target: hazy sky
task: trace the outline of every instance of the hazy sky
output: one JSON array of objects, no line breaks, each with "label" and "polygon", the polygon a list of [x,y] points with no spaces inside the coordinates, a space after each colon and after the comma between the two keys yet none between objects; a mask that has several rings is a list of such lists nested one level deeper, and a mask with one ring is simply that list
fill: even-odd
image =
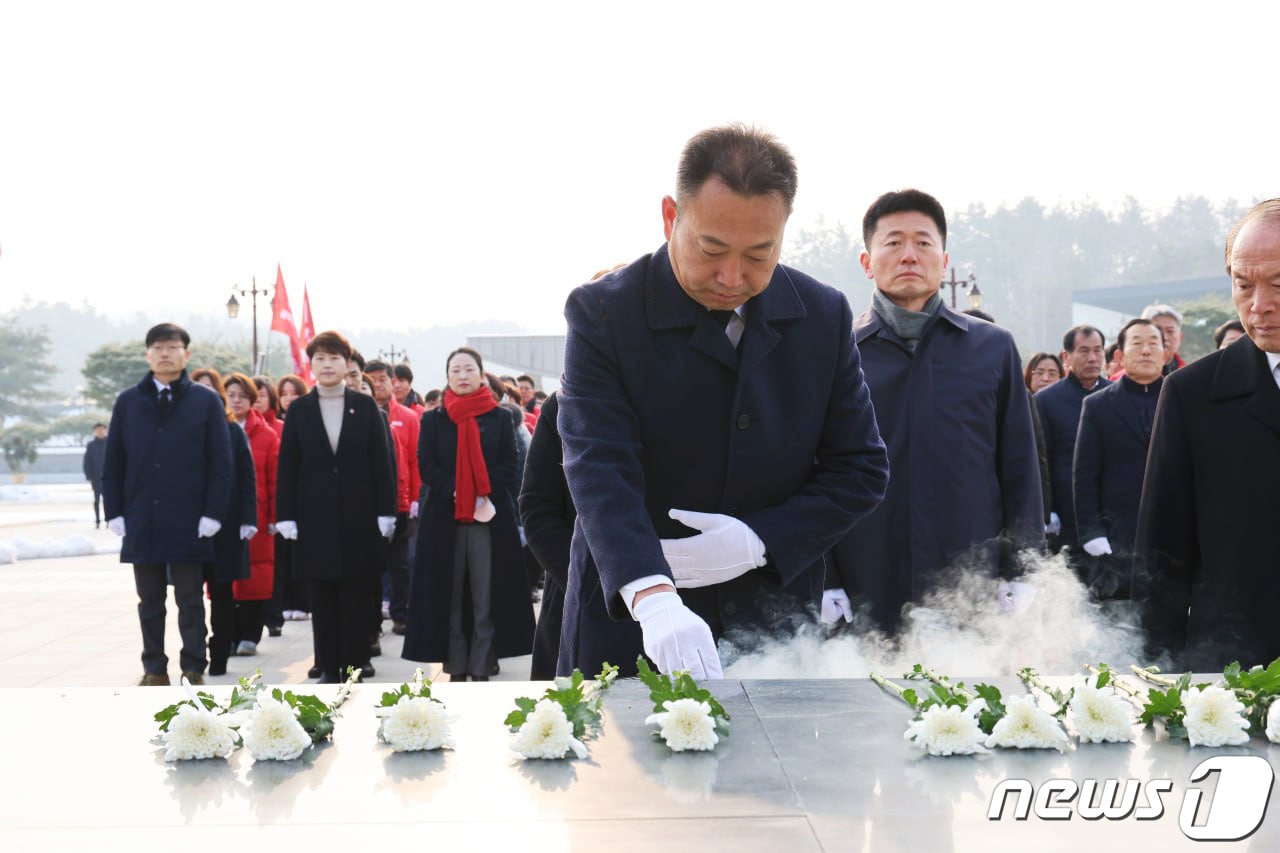
[{"label": "hazy sky", "polygon": [[1247,199],[1280,195],[1275,62],[1280,3],[1059,3],[890,3],[720,2],[570,3],[252,3],[0,2],[0,311],[30,297],[90,302],[114,316],[139,311],[221,313],[232,284],[270,283],[280,262],[298,314],[305,281],[320,328],[406,327],[498,319],[520,320],[534,331],[559,332],[565,293],[595,271],[652,250],[662,243],[659,201],[669,191],[683,141],[700,128],[738,119],[775,132],[797,156],[801,187],[790,229],[824,218],[856,226],[866,205],[881,191],[913,184],[936,194],[951,211],[977,201],[996,206],[1031,194],[1050,204],[1088,199],[1112,205],[1127,195],[1159,207],[1186,193]]}]

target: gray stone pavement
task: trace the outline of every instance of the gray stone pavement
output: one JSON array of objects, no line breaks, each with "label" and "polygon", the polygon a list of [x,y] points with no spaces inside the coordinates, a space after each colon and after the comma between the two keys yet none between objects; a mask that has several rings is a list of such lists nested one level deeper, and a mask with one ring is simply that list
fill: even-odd
[{"label": "gray stone pavement", "polygon": [[[141,637],[136,612],[137,599],[130,565],[119,563],[117,538],[104,528],[94,529],[91,490],[85,485],[31,486],[24,500],[0,499],[0,543],[24,542],[49,548],[85,538],[99,554],[24,560],[0,565],[0,687],[131,686],[141,676]],[[260,668],[268,684],[306,684],[313,653],[310,622],[285,622],[281,638],[264,636],[256,656],[230,658],[227,675],[208,679],[209,684],[230,684]],[[385,621],[381,656],[373,659],[377,682],[398,683],[409,679],[420,664],[400,658],[402,638],[390,633],[390,621]],[[166,640],[171,678],[177,678],[179,645],[176,609],[170,596]],[[524,681],[529,677],[530,656],[501,660],[502,672],[495,680]],[[423,666],[429,677],[446,679],[438,662]],[[14,487],[4,484],[4,494],[12,497]]]}]

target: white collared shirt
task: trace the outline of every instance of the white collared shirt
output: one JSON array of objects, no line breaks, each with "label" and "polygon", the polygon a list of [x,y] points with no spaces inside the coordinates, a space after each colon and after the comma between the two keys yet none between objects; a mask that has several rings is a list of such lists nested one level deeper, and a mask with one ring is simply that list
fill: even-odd
[{"label": "white collared shirt", "polygon": [[160,382],[153,374],[152,378],[157,390],[157,395],[162,391],[168,390],[171,391],[171,386],[167,384]]},{"label": "white collared shirt", "polygon": [[1276,382],[1278,387],[1280,387],[1280,370],[1277,369],[1280,367],[1280,353],[1274,353],[1269,352],[1265,353],[1273,378]]}]

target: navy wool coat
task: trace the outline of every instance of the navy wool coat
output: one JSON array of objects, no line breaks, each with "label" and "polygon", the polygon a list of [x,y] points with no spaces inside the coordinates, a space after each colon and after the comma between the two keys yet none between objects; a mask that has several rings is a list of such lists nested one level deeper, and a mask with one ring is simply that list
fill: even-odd
[{"label": "navy wool coat", "polygon": [[120,554],[121,562],[140,564],[163,563],[212,563],[214,556],[213,539],[198,537],[199,517],[221,518],[230,499],[233,475],[225,409],[217,393],[190,381],[185,371],[171,384],[172,400],[168,414],[162,416],[153,376],[149,371],[139,384],[120,393],[114,405],[103,469],[103,495],[106,518],[124,517],[126,531]]},{"label": "navy wool coat", "polygon": [[396,515],[395,473],[388,445],[388,431],[383,416],[371,396],[345,389],[343,418],[336,455],[332,449],[322,419],[318,393],[314,390],[292,402],[282,435],[277,473],[277,519],[296,521],[299,533],[293,548],[293,578],[304,581],[328,581],[380,574],[386,564],[387,542],[380,534],[376,518]]},{"label": "navy wool coat", "polygon": [[1074,510],[1072,469],[1077,433],[1084,399],[1112,384],[1101,376],[1091,390],[1085,391],[1074,375],[1069,374],[1062,379],[1036,393],[1034,398],[1041,422],[1048,459],[1053,511],[1058,513],[1061,523],[1060,539],[1063,545],[1078,551],[1084,539],[1078,537]]},{"label": "navy wool coat", "polygon": [[1141,601],[1151,654],[1170,653],[1174,671],[1212,672],[1237,659],[1245,667],[1267,664],[1280,656],[1280,633],[1275,626],[1280,600],[1277,568],[1280,564],[1280,530],[1274,499],[1280,477],[1280,393],[1263,352],[1246,336],[1225,349],[1210,354],[1171,373],[1164,380],[1153,430],[1139,512],[1134,598]]},{"label": "navy wool coat", "polygon": [[227,583],[248,578],[251,572],[248,541],[239,539],[240,525],[258,526],[256,483],[254,461],[245,430],[236,423],[228,421],[228,433],[232,454],[234,475],[233,486],[228,503],[223,512],[215,517],[223,525],[214,537],[215,558],[205,578],[216,583]]},{"label": "navy wool coat", "polygon": [[778,265],[766,290],[747,303],[744,334],[736,351],[712,316],[679,287],[665,247],[573,292],[567,302],[568,333],[558,418],[567,482],[578,513],[574,529],[558,672],[597,671],[604,658],[630,671],[640,647],[607,623],[631,618],[618,592],[623,585],[649,575],[671,575],[658,540],[696,534],[667,516],[671,508],[737,516],[763,540],[769,563],[725,584],[679,591],[685,603],[709,624],[714,635],[771,622],[819,602],[823,587],[826,551],[882,499],[888,476],[885,453],[851,333],[852,313],[842,294],[795,270]]},{"label": "navy wool coat", "polygon": [[[457,428],[443,407],[423,413],[420,422],[418,460],[423,490],[410,595],[410,613],[401,657],[417,661],[441,661],[447,658],[455,542],[454,495],[456,487]],[[496,513],[488,525],[491,532],[491,566],[490,607],[495,626],[494,653],[499,659],[530,654],[535,629],[532,604],[510,488],[516,474],[517,439],[509,412],[500,406],[476,418]],[[471,613],[464,594],[464,613]],[[475,393],[489,393],[484,387]]]},{"label": "navy wool coat", "polygon": [[[1081,544],[1099,537],[1107,537],[1114,555],[1132,558],[1136,534],[1137,518],[1148,449],[1148,439],[1143,430],[1138,410],[1123,379],[1085,399],[1076,444],[1073,471],[1076,522]],[[1158,381],[1147,387],[1147,393],[1158,395],[1162,384]]]},{"label": "navy wool coat", "polygon": [[992,576],[1016,574],[1014,552],[1023,548],[1043,549],[1044,539],[1040,472],[1025,384],[1012,335],[998,326],[958,313],[943,304],[927,326],[913,354],[871,308],[856,321],[854,330],[880,428],[888,446],[892,476],[885,501],[835,548],[834,568],[841,584],[856,604],[869,603],[871,617],[884,630],[895,630],[905,603],[920,601],[948,567],[975,568]]}]

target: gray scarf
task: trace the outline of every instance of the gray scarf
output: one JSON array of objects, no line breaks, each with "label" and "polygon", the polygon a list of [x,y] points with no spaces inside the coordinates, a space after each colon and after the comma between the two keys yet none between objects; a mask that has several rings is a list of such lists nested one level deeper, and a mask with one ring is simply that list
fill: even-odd
[{"label": "gray scarf", "polygon": [[935,292],[926,303],[922,312],[911,311],[900,307],[895,304],[877,288],[873,293],[873,309],[881,319],[905,344],[909,351],[913,353],[927,323],[937,312],[942,303],[939,292]]}]

